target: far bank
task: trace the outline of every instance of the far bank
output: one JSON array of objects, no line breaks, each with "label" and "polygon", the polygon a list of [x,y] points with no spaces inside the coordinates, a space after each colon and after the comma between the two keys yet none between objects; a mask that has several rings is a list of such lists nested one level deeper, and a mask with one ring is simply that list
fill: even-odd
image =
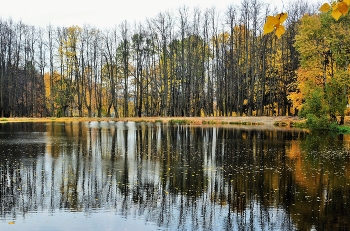
[{"label": "far bank", "polygon": [[[101,117],[50,117],[36,118],[24,117],[4,118],[0,118],[0,123],[15,122],[50,122],[54,121],[61,122],[77,122],[100,121],[123,121],[146,122],[152,122],[175,123],[190,124],[194,125],[215,124],[230,124],[253,125],[283,126],[290,126],[296,123],[305,123],[305,120],[298,117],[279,116],[273,117],[264,116],[258,117],[249,117],[246,116],[242,117],[127,117],[123,118]],[[349,122],[350,118],[346,121]]]}]

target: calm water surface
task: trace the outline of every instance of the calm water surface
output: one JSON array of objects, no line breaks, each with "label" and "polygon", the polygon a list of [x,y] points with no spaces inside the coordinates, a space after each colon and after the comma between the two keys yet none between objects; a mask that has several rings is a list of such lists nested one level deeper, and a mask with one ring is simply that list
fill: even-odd
[{"label": "calm water surface", "polygon": [[193,230],[350,230],[350,136],[306,132],[301,130],[262,130],[256,127],[212,126],[171,126],[154,123],[140,123],[124,122],[54,123],[12,123],[0,124],[0,230]]}]

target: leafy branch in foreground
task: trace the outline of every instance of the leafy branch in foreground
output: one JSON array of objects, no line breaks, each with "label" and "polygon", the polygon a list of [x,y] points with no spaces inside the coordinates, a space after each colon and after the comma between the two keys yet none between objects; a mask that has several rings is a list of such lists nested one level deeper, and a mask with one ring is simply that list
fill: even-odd
[{"label": "leafy branch in foreground", "polygon": [[[279,38],[285,33],[285,29],[282,23],[287,19],[288,15],[285,11],[275,16],[267,16],[266,21],[264,25],[263,32],[263,34],[267,34],[273,32],[275,29],[275,33],[278,38]],[[325,3],[318,9],[323,13],[325,13],[332,9],[332,17],[337,21],[341,16],[345,16],[348,12],[349,10],[350,0],[339,0],[336,2],[334,2],[330,4],[329,3]]]},{"label": "leafy branch in foreground", "polygon": [[345,16],[348,12],[349,10],[350,0],[340,0],[342,1],[335,2],[330,5],[329,3],[325,3],[320,7],[320,11],[324,13],[328,12],[332,7],[332,17],[336,20],[338,20],[341,16]]},{"label": "leafy branch in foreground", "polygon": [[275,28],[276,32],[275,33],[278,38],[279,38],[285,33],[285,29],[282,23],[287,19],[288,15],[287,13],[281,13],[274,16],[268,16],[265,24],[264,25],[264,34],[270,33],[270,32],[274,31]]}]

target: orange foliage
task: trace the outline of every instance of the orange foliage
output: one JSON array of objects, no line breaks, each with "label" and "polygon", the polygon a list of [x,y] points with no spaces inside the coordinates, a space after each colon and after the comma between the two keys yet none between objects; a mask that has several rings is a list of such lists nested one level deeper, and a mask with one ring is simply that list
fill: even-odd
[{"label": "orange foliage", "polygon": [[304,97],[310,93],[310,91],[313,91],[315,86],[318,86],[323,84],[324,82],[322,70],[318,68],[299,68],[297,72],[297,75],[298,91],[290,93],[288,97],[288,99],[292,101],[293,103],[293,110],[297,110],[296,109],[300,110],[302,109],[303,101]]}]

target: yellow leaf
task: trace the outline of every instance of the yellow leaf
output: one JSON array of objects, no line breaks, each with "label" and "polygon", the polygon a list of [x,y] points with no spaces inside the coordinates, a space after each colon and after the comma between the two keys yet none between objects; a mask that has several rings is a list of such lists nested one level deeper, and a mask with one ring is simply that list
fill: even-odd
[{"label": "yellow leaf", "polygon": [[342,15],[342,13],[336,8],[337,9],[333,9],[332,13],[332,17],[336,20],[338,20]]},{"label": "yellow leaf", "polygon": [[349,7],[347,3],[343,2],[339,2],[338,4],[338,8],[337,9],[343,14],[341,15],[346,15],[348,13]]},{"label": "yellow leaf", "polygon": [[324,3],[320,8],[319,10],[324,13],[328,12],[329,11],[331,7],[328,3]]},{"label": "yellow leaf", "polygon": [[274,30],[275,26],[279,24],[280,22],[280,20],[276,17],[272,16],[268,16],[264,25],[264,29],[262,30],[264,30],[263,34],[266,34],[272,32]]},{"label": "yellow leaf", "polygon": [[264,35],[269,33],[273,31],[274,29],[274,25],[272,25],[265,23],[263,30],[263,33]]},{"label": "yellow leaf", "polygon": [[268,16],[264,25],[263,32],[263,34],[266,34],[272,32],[275,28],[276,30],[276,34],[280,39],[281,35],[285,33],[285,28],[280,24],[283,23],[285,21],[288,16],[288,14],[284,12],[279,14],[278,14],[275,16]]},{"label": "yellow leaf", "polygon": [[276,17],[277,18],[279,19],[279,23],[282,23],[287,19],[288,15],[285,11],[284,13],[277,14]]},{"label": "yellow leaf", "polygon": [[344,2],[348,5],[350,5],[350,0],[343,0],[343,2]]},{"label": "yellow leaf", "polygon": [[272,25],[274,26],[279,24],[280,22],[280,20],[276,17],[272,16],[268,16],[265,24]]},{"label": "yellow leaf", "polygon": [[276,28],[276,32],[275,33],[278,38],[279,38],[285,33],[285,29],[283,25],[278,25]]},{"label": "yellow leaf", "polygon": [[11,221],[7,223],[10,225],[14,225],[15,223],[15,221]]}]

